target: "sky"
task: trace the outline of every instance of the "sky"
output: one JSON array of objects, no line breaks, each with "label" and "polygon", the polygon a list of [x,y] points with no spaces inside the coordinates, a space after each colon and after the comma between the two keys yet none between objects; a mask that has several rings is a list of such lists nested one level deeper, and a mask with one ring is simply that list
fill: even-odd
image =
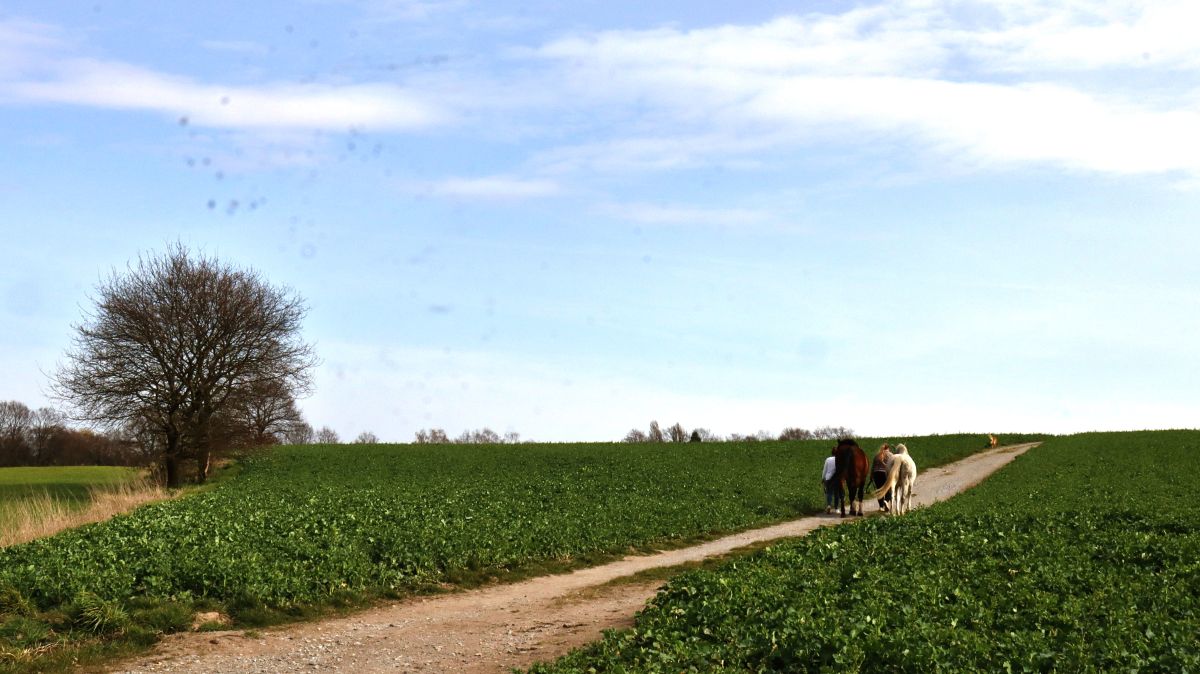
[{"label": "sky", "polygon": [[541,441],[615,440],[654,421],[727,434],[834,425],[877,436],[964,432],[1069,432],[1197,427],[1200,374],[1200,40],[1200,4],[1189,2],[998,1],[756,2],[345,0],[172,2],[3,0],[0,17],[0,399],[50,406],[49,383],[102,279],[176,242],[264,276],[306,298],[305,336],[322,359],[301,409],[312,426],[406,443],[421,428],[491,429]]}]

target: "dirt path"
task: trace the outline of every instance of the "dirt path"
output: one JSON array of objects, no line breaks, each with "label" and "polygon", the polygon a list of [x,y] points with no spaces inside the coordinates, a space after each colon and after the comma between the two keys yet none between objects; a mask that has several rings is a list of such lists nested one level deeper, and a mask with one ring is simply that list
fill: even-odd
[{"label": "dirt path", "polygon": [[[166,638],[151,654],[117,667],[113,672],[203,672],[256,673],[334,671],[371,672],[436,672],[497,673],[551,659],[598,638],[604,629],[630,626],[635,613],[652,597],[663,581],[605,583],[649,569],[672,566],[725,553],[755,543],[802,535],[818,527],[849,521],[825,514],[736,534],[696,546],[649,555],[633,556],[602,566],[454,594],[406,600],[346,617],[267,630],[252,638],[239,631],[179,634]],[[1034,445],[1028,444],[993,449],[948,465],[919,472],[913,503],[918,507],[945,499],[974,485]],[[868,503],[868,514],[876,509],[874,502]]]}]

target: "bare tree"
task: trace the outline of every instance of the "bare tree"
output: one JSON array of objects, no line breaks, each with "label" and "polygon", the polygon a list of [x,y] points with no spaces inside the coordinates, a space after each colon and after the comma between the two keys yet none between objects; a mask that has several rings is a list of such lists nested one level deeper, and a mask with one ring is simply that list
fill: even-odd
[{"label": "bare tree", "polygon": [[33,451],[28,440],[30,426],[32,422],[33,413],[25,404],[17,401],[0,402],[0,466],[7,465],[12,466],[30,464],[33,459]]},{"label": "bare tree", "polygon": [[379,438],[372,431],[364,431],[357,436],[352,442],[352,444],[379,444]]},{"label": "bare tree", "polygon": [[814,439],[833,440],[855,437],[853,430],[844,427],[825,426],[817,428],[813,432]]},{"label": "bare tree", "polygon": [[499,444],[501,440],[500,436],[490,428],[484,427],[473,432],[471,441],[475,444]]},{"label": "bare tree", "polygon": [[312,348],[298,337],[306,309],[302,300],[287,288],[270,286],[257,272],[235,268],[176,244],[160,256],[141,257],[122,273],[114,272],[98,285],[94,311],[75,327],[77,335],[52,383],[56,396],[72,404],[77,417],[112,427],[135,421],[143,422],[163,438],[162,460],[169,487],[181,484],[180,461],[189,450],[198,463],[197,480],[206,480],[211,452],[211,423],[236,394],[257,385],[276,383],[294,395],[307,391],[310,384],[309,373],[316,361]]},{"label": "bare tree", "polygon": [[311,425],[301,419],[298,419],[287,425],[283,432],[283,439],[286,444],[295,445],[301,445],[312,444],[315,439],[315,432]]},{"label": "bare tree", "polygon": [[782,431],[778,437],[779,440],[789,440],[791,441],[816,439],[812,431],[806,429],[795,427],[787,427]]},{"label": "bare tree", "polygon": [[650,424],[649,430],[647,434],[647,440],[650,442],[664,442],[665,440],[664,435],[657,421],[653,420]]},{"label": "bare tree", "polygon": [[667,434],[671,442],[675,442],[679,443],[687,441],[688,435],[684,428],[678,422],[667,429]]},{"label": "bare tree", "polygon": [[643,443],[648,441],[646,433],[636,428],[630,430],[623,439],[622,442],[631,443]]},{"label": "bare tree", "polygon": [[503,442],[507,444],[518,444],[520,441],[520,434],[515,431],[507,431],[503,437]]},{"label": "bare tree", "polygon": [[302,423],[301,416],[291,392],[279,381],[256,382],[231,398],[232,418],[244,427],[247,437],[246,441],[252,446],[262,446],[278,443],[298,423]]},{"label": "bare tree", "polygon": [[695,428],[692,433],[693,437],[698,436],[700,442],[708,442],[719,441],[722,439],[709,429],[705,428]]},{"label": "bare tree", "polygon": [[334,430],[327,426],[323,426],[315,435],[315,440],[316,444],[338,444],[340,441],[339,435]]}]

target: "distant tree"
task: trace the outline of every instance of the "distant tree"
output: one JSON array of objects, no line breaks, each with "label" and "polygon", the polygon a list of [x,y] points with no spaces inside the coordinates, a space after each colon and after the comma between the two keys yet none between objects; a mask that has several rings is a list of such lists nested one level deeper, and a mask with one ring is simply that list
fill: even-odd
[{"label": "distant tree", "polygon": [[703,427],[694,429],[693,436],[698,434],[701,442],[709,442],[720,441],[723,439],[708,429]]},{"label": "distant tree", "polygon": [[691,434],[689,440],[690,443],[701,443],[703,440],[699,431],[699,429],[694,429]]},{"label": "distant tree", "polygon": [[636,428],[630,430],[623,439],[622,442],[629,443],[644,443],[648,441],[646,433]]},{"label": "distant tree", "polygon": [[302,419],[296,419],[287,425],[283,431],[283,442],[290,445],[303,445],[312,444],[315,439],[315,432],[311,425]]},{"label": "distant tree", "polygon": [[650,442],[655,442],[660,443],[665,441],[665,437],[656,420],[653,420],[650,424],[649,430],[647,434],[647,440]]},{"label": "distant tree", "polygon": [[812,431],[806,429],[794,427],[788,427],[783,430],[778,437],[779,440],[797,441],[802,440],[809,440],[816,439]]},{"label": "distant tree", "polygon": [[32,413],[27,434],[27,440],[38,463],[46,465],[52,462],[53,442],[58,435],[67,430],[67,419],[60,411],[48,407],[42,407]]},{"label": "distant tree", "polygon": [[446,444],[450,442],[449,438],[443,429],[437,428],[427,429],[429,430],[422,429],[416,432],[414,439],[414,444]]},{"label": "distant tree", "polygon": [[32,463],[34,457],[32,448],[28,442],[29,430],[32,423],[33,413],[25,404],[17,401],[0,402],[0,466],[9,466],[28,465]]},{"label": "distant tree", "polygon": [[210,463],[213,419],[230,412],[231,401],[255,385],[276,383],[293,395],[309,389],[309,372],[316,362],[312,348],[299,338],[300,324],[307,311],[302,300],[286,288],[272,286],[255,272],[236,268],[202,255],[195,255],[178,243],[159,256],[141,257],[122,274],[115,272],[98,286],[95,309],[75,328],[76,337],[53,381],[55,396],[72,404],[76,417],[113,428],[137,420],[163,437],[161,460],[169,487],[181,484],[180,461],[190,454],[197,462],[197,481],[205,481]]},{"label": "distant tree", "polygon": [[855,437],[853,430],[844,427],[822,426],[813,431],[814,439],[829,440],[834,440],[846,438],[851,438]]},{"label": "distant tree", "polygon": [[503,442],[507,444],[518,444],[520,441],[520,434],[515,431],[507,431],[503,437]]},{"label": "distant tree", "polygon": [[679,422],[676,423],[667,429],[667,435],[671,442],[681,443],[684,442],[688,439],[688,434]]},{"label": "distant tree", "polygon": [[379,444],[379,439],[372,431],[364,431],[357,436],[352,442],[352,444]]},{"label": "distant tree", "polygon": [[340,441],[339,435],[334,430],[327,426],[323,426],[316,434],[315,438],[316,444],[338,444]]},{"label": "distant tree", "polygon": [[494,431],[486,427],[472,432],[471,437],[471,442],[475,444],[498,444],[501,440],[500,436]]},{"label": "distant tree", "polygon": [[291,392],[279,381],[263,381],[254,383],[234,395],[231,400],[231,416],[236,423],[244,427],[246,442],[252,446],[261,446],[275,444],[281,441],[286,433],[298,423],[303,423]]}]

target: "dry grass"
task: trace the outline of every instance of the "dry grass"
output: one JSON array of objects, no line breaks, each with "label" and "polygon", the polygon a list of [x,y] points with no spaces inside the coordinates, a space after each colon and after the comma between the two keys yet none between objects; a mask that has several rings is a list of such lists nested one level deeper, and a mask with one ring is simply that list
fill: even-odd
[{"label": "dry grass", "polygon": [[147,480],[135,480],[117,485],[98,486],[90,488],[88,501],[82,504],[56,497],[48,493],[33,495],[7,502],[0,502],[0,521],[5,525],[0,531],[0,547],[21,543],[51,535],[63,530],[105,520],[147,503],[168,498],[169,494],[165,489]]}]

